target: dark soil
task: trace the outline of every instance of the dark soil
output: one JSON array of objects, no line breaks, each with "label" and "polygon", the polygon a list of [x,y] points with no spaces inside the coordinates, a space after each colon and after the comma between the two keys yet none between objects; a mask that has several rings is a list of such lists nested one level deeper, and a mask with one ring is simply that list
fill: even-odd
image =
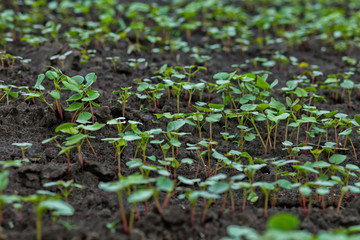
[{"label": "dark soil", "polygon": [[[62,123],[42,102],[24,102],[19,98],[7,105],[3,100],[0,104],[0,161],[11,160],[22,158],[20,148],[11,145],[15,142],[28,142],[33,144],[25,153],[31,162],[22,167],[11,170],[10,183],[5,193],[9,194],[30,195],[43,188],[43,184],[52,181],[73,179],[76,183],[84,185],[84,189],[76,190],[70,195],[69,202],[75,209],[75,214],[68,220],[77,228],[69,230],[59,223],[52,224],[51,216],[44,217],[43,234],[45,240],[60,239],[86,240],[105,239],[219,239],[226,235],[226,227],[230,225],[243,225],[251,227],[261,232],[265,230],[267,219],[264,215],[264,196],[259,192],[259,200],[253,204],[248,201],[246,211],[241,211],[242,193],[235,194],[235,213],[231,212],[230,200],[227,204],[224,214],[220,215],[221,199],[211,206],[204,225],[200,224],[203,207],[203,202],[199,200],[197,204],[195,227],[189,227],[190,217],[190,205],[187,201],[178,199],[175,193],[170,200],[169,207],[165,208],[162,217],[157,212],[151,202],[149,214],[145,217],[144,206],[139,203],[140,219],[136,221],[131,236],[126,236],[123,232],[117,198],[116,194],[105,192],[98,188],[98,183],[117,180],[117,163],[114,159],[114,151],[111,144],[101,141],[102,138],[116,137],[117,132],[114,127],[108,126],[93,134],[97,138],[91,140],[99,159],[93,156],[90,147],[83,148],[84,168],[82,169],[75,153],[71,155],[70,173],[66,176],[66,157],[57,155],[59,150],[53,143],[41,144],[43,140],[55,135],[55,128]],[[133,58],[143,57],[147,60],[148,66],[140,65],[135,71],[127,66],[126,44],[117,49],[110,46],[105,49],[99,48],[96,55],[84,64],[80,64],[80,52],[73,50],[71,57],[66,60],[64,73],[69,76],[84,75],[94,71],[99,78],[92,88],[101,92],[98,102],[102,107],[95,109],[95,120],[100,123],[122,116],[121,106],[111,92],[131,85],[135,91],[137,85],[134,79],[151,78],[164,63],[173,66],[185,66],[193,64],[191,58],[185,53],[170,53],[152,54],[145,51],[131,54]],[[269,209],[269,216],[281,212],[288,212],[297,215],[301,220],[300,228],[315,233],[323,229],[344,228],[360,223],[360,199],[350,196],[343,204],[341,211],[336,211],[327,198],[326,210],[321,210],[320,204],[314,200],[311,214],[307,216],[299,205],[298,193],[280,190],[277,206]],[[38,48],[28,48],[15,44],[8,47],[10,52],[33,60],[26,66],[16,64],[13,70],[8,66],[0,70],[0,79],[6,83],[21,86],[34,86],[38,74],[45,72],[50,65],[60,67],[59,62],[50,62],[49,57],[67,50],[68,46],[57,43],[48,43]],[[329,74],[348,71],[347,67],[341,60],[342,55],[328,48],[327,52],[321,52],[319,45],[315,44],[285,52],[286,56],[295,56],[301,61],[318,65],[324,76],[319,78],[320,82]],[[201,72],[191,81],[198,82],[200,78],[213,82],[212,76],[219,71],[232,72],[232,64],[242,64],[249,58],[270,56],[274,49],[263,50],[251,49],[247,52],[234,51],[228,52],[208,52],[212,58],[208,63],[208,74]],[[35,214],[32,205],[25,205],[22,210],[23,220],[18,222],[16,211],[12,208],[5,208],[3,226],[7,239],[35,239]],[[148,107],[147,101],[139,101],[134,95],[126,105],[126,119],[142,122],[141,130],[148,130],[155,127],[166,129],[167,121],[163,118],[156,124],[152,123],[156,120],[153,109],[141,110]],[[288,158],[286,151],[281,150],[284,137],[284,127],[279,127],[276,148],[265,155],[259,139],[245,144],[245,149],[252,157],[267,158],[277,157],[284,159]],[[353,107],[349,108],[346,100],[341,103],[335,103],[323,89],[321,93],[329,102],[317,104],[319,110],[338,110],[351,116],[359,112],[360,105],[353,95]],[[297,66],[287,66],[287,70],[272,69],[268,82],[279,79],[278,89],[300,72]],[[197,129],[186,125],[183,130],[192,134],[180,138],[183,144],[176,156],[179,160],[186,157],[197,159],[196,154],[185,149],[185,143],[196,143]],[[133,157],[136,145],[130,144],[122,154],[122,174],[126,176],[138,170],[128,168],[125,163]],[[157,113],[176,112],[176,99],[167,100],[165,93],[160,101]],[[225,153],[225,143],[219,133],[223,131],[223,122],[214,125],[214,139],[220,143],[215,147],[218,152]],[[259,170],[255,180],[274,181],[274,169],[270,166]],[[196,169],[196,165],[192,166],[183,165],[177,170],[177,174],[193,179]],[[162,157],[161,149],[156,145],[148,144],[147,155]],[[110,61],[104,59],[110,56],[122,56],[115,73]],[[342,154],[348,155],[347,163],[358,165],[350,149]],[[297,159],[301,161],[315,161],[311,155],[300,153]],[[221,95],[214,93],[210,99],[212,103],[222,103]],[[187,113],[187,101],[181,100],[180,112]],[[352,140],[358,150],[360,142],[359,135],[354,135]],[[72,115],[66,111],[63,122],[70,122]],[[231,131],[236,131],[236,121],[230,120]],[[114,232],[105,225],[116,221]],[[210,132],[206,124],[203,133],[206,138]],[[201,36],[194,35],[194,43],[201,41]],[[255,71],[251,64],[243,72]],[[234,176],[233,170],[224,170],[220,171]],[[273,97],[280,99],[281,95],[278,90]],[[237,145],[230,143],[230,149],[236,149]],[[196,92],[193,102],[200,100]],[[282,50],[284,46],[278,45],[273,48]],[[205,179],[204,174],[200,171],[200,178]],[[322,160],[326,160],[326,155],[320,155]],[[68,103],[64,101],[61,106],[66,107]],[[203,102],[208,97],[205,91]],[[266,129],[260,129],[265,136]],[[46,88],[51,83],[44,83]],[[131,206],[127,205],[128,213]]]}]

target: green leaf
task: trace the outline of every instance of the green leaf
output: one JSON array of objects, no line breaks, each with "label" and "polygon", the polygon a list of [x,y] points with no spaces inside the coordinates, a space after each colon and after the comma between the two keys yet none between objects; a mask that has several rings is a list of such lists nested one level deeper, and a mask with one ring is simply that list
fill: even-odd
[{"label": "green leaf", "polygon": [[156,183],[156,188],[160,191],[164,191],[168,192],[173,190],[174,186],[174,183],[168,178],[163,176],[159,176],[158,178],[157,176]]},{"label": "green leaf", "polygon": [[335,154],[331,156],[329,160],[330,162],[331,163],[336,164],[340,164],[345,161],[346,157],[346,155],[336,154]]},{"label": "green leaf", "polygon": [[209,103],[208,105],[211,110],[223,110],[225,106],[223,105],[225,104],[217,104]]},{"label": "green leaf", "polygon": [[291,188],[292,190],[292,186],[291,182],[285,179],[280,179],[275,183],[278,184],[279,187],[290,190]]},{"label": "green leaf", "polygon": [[225,182],[216,182],[216,183],[208,188],[209,191],[213,193],[220,194],[227,192],[230,188],[229,183]]},{"label": "green leaf", "polygon": [[308,91],[307,93],[304,89],[297,87],[295,91],[295,93],[299,98],[303,97],[307,97],[308,95]]},{"label": "green leaf", "polygon": [[346,164],[345,168],[351,170],[355,171],[359,171],[360,169],[359,167],[353,164]]},{"label": "green leaf", "polygon": [[312,165],[313,168],[327,168],[331,165],[329,163],[322,161],[316,161],[318,162],[314,162]]},{"label": "green leaf", "polygon": [[18,92],[12,92],[8,94],[10,95],[10,96],[14,98],[18,98],[19,94]]},{"label": "green leaf", "polygon": [[45,89],[41,84],[44,79],[45,79],[45,75],[43,74],[39,74],[41,75],[38,75],[37,81],[35,85],[34,86],[35,89],[43,90]]},{"label": "green leaf", "polygon": [[360,115],[355,115],[354,118],[356,122],[356,123],[360,125]]},{"label": "green leaf", "polygon": [[85,89],[91,86],[97,79],[97,77],[95,73],[90,73],[86,75],[85,78],[86,82],[87,82],[84,86]]},{"label": "green leaf", "polygon": [[73,127],[78,125],[75,123],[65,123],[59,126],[55,129],[55,132],[58,132],[64,130],[68,130]]},{"label": "green leaf", "polygon": [[72,206],[61,200],[47,200],[40,203],[39,207],[43,209],[51,210],[53,215],[60,216],[70,216],[74,214],[74,210]]},{"label": "green leaf", "polygon": [[130,142],[128,141],[133,141],[142,139],[141,137],[134,133],[130,133],[132,134],[127,134],[124,136],[123,137],[124,140]]},{"label": "green leaf", "polygon": [[340,86],[345,89],[353,89],[354,87],[354,82],[350,80],[344,80],[341,84]]},{"label": "green leaf", "polygon": [[269,105],[270,107],[275,109],[279,111],[287,109],[286,108],[282,103],[278,101],[273,98],[272,97]]},{"label": "green leaf", "polygon": [[100,124],[97,122],[93,123],[95,124],[89,125],[85,125],[87,126],[82,125],[82,128],[85,130],[92,131],[96,131],[100,129],[106,125],[107,124]]},{"label": "green leaf", "polygon": [[253,185],[253,186],[257,187],[255,186],[261,187],[264,191],[264,189],[268,190],[272,190],[274,189],[274,185],[272,183],[262,182],[255,182]]},{"label": "green leaf", "polygon": [[81,90],[81,86],[80,85],[76,85],[76,82],[72,83],[71,83],[67,81],[64,81],[62,82],[66,89],[76,92],[80,94],[84,91]]},{"label": "green leaf", "polygon": [[255,86],[262,88],[264,90],[269,89],[270,87],[270,86],[262,77],[258,76],[257,76],[257,81]]},{"label": "green leaf", "polygon": [[[175,169],[179,167],[180,165],[178,161],[174,158],[170,158],[172,162],[171,161],[171,166]],[[168,159],[167,157],[166,159]]]},{"label": "green leaf", "polygon": [[181,128],[181,127],[185,125],[186,121],[185,123],[185,120],[181,119],[178,119],[178,120],[170,122],[167,127],[167,131],[170,132],[176,131]]},{"label": "green leaf", "polygon": [[251,240],[260,239],[259,236],[259,234],[253,229],[249,227],[233,225],[231,225],[227,227],[227,233],[232,237],[228,239],[224,238],[221,239],[225,240],[233,240],[238,239],[240,240],[245,238]]},{"label": "green leaf", "polygon": [[84,79],[84,77],[79,75],[77,75],[70,78],[73,80],[78,84],[79,84],[79,85],[83,83]]},{"label": "green leaf", "polygon": [[306,186],[302,186],[299,188],[299,192],[304,195],[307,196],[309,196],[310,195],[312,191],[310,187]]},{"label": "green leaf", "polygon": [[134,203],[143,202],[149,200],[153,195],[154,194],[154,190],[152,189],[142,189],[138,190],[133,193],[128,197],[127,201],[131,203],[136,202]]},{"label": "green leaf", "polygon": [[187,158],[185,158],[181,160],[181,163],[188,164],[190,165],[193,164],[193,159]]},{"label": "green leaf", "polygon": [[79,142],[85,138],[89,136],[87,135],[81,134],[78,134],[71,136],[65,139],[68,140],[65,143],[66,147],[67,146],[73,145]]},{"label": "green leaf", "polygon": [[74,94],[69,98],[65,101],[75,101],[79,100],[83,97],[82,94],[78,93]]},{"label": "green leaf", "polygon": [[89,123],[89,121],[88,121],[92,116],[93,115],[89,112],[81,112],[76,120],[76,122],[81,123]]},{"label": "green leaf", "polygon": [[267,227],[270,229],[284,231],[291,231],[297,229],[299,225],[299,219],[295,216],[291,214],[287,213],[281,213],[273,216],[269,219],[267,223]]},{"label": "green leaf", "polygon": [[25,147],[23,148],[30,147],[33,145],[31,143],[24,142],[22,143],[12,143],[12,145],[20,147]]},{"label": "green leaf", "polygon": [[218,80],[227,80],[229,78],[230,74],[226,72],[218,72],[220,73],[216,73],[213,77],[213,79]]},{"label": "green leaf", "polygon": [[1,171],[0,174],[0,190],[3,191],[7,186],[9,182],[9,171],[7,170],[3,171]]},{"label": "green leaf", "polygon": [[75,111],[79,109],[83,106],[83,103],[75,102],[73,103],[69,106],[69,107],[64,110],[68,111]]},{"label": "green leaf", "polygon": [[141,92],[144,91],[149,88],[149,84],[146,82],[141,82],[138,87],[137,90],[137,91]]},{"label": "green leaf", "polygon": [[216,122],[220,121],[221,117],[222,119],[222,114],[218,113],[219,114],[209,114],[207,118],[206,116],[206,121],[209,122]]},{"label": "green leaf", "polygon": [[328,188],[321,187],[317,189],[317,193],[320,195],[325,195],[329,193],[330,192]]},{"label": "green leaf", "polygon": [[181,142],[177,139],[175,138],[171,138],[170,141],[171,144],[176,147],[180,147],[181,146]]},{"label": "green leaf", "polygon": [[90,95],[89,93],[89,96],[82,99],[82,101],[92,101],[98,98],[98,97],[101,95],[97,92],[94,93]]},{"label": "green leaf", "polygon": [[46,77],[47,77],[51,80],[53,80],[59,78],[58,74],[54,71],[48,71],[45,73]]},{"label": "green leaf", "polygon": [[124,182],[116,181],[118,182],[100,182],[99,185],[99,189],[100,189],[111,192],[116,192],[126,187],[126,185],[122,183]]},{"label": "green leaf", "polygon": [[228,164],[232,163],[231,162],[228,158],[214,150],[213,149],[213,153],[212,155],[215,159],[219,159],[227,163]]},{"label": "green leaf", "polygon": [[185,177],[181,176],[178,176],[178,179],[183,183],[189,185],[194,185],[194,183],[199,182],[200,182],[200,179],[199,178],[195,179],[189,179]]},{"label": "green leaf", "polygon": [[340,133],[339,134],[339,135],[343,135],[346,136],[351,134],[352,133],[352,129],[350,128],[348,129],[347,129],[343,131]]}]

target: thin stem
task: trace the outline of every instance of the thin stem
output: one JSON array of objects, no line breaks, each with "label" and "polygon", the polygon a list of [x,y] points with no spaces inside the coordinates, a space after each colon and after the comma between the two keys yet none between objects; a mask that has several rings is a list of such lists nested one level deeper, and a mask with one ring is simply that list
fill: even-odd
[{"label": "thin stem", "polygon": [[276,145],[276,140],[277,134],[278,124],[277,122],[275,130],[274,139],[273,149],[275,149]]},{"label": "thin stem", "polygon": [[78,156],[81,166],[82,170],[83,168],[83,160],[81,152],[81,146],[79,143],[77,144]]},{"label": "thin stem", "polygon": [[258,135],[260,139],[265,150],[266,152],[266,146],[264,142],[262,137],[261,136],[261,135],[258,130],[253,119],[252,119],[249,121],[253,124],[254,128]]},{"label": "thin stem", "polygon": [[92,106],[91,101],[89,104],[92,117],[92,122],[94,125],[94,115]]},{"label": "thin stem", "polygon": [[116,193],[118,193],[118,197],[120,209],[121,216],[123,224],[124,230],[124,232],[128,235],[130,234],[128,226],[123,203],[122,191],[121,190]]},{"label": "thin stem", "polygon": [[130,213],[129,222],[129,233],[130,235],[133,228],[133,226],[135,215],[135,210],[136,206],[135,201],[132,205],[132,208]]},{"label": "thin stem", "polygon": [[97,160],[98,158],[95,151],[90,142],[88,138],[86,138],[87,141],[90,147],[91,148],[94,155]]},{"label": "thin stem", "polygon": [[356,151],[354,147],[353,143],[350,137],[348,136],[346,137],[348,137],[354,152],[355,159],[357,160],[357,156]]}]

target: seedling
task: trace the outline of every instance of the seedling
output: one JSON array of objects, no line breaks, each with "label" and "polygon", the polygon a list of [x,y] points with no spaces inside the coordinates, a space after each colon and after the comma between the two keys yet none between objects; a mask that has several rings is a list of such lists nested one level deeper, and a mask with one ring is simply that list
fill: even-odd
[{"label": "seedling", "polygon": [[[123,226],[124,232],[129,235],[132,231],[134,219],[134,215],[136,208],[136,203],[146,201],[153,196],[155,190],[151,189],[141,189],[136,192],[136,185],[145,184],[148,182],[142,175],[134,174],[127,177],[119,175],[119,181],[113,182],[106,182],[108,183],[100,182],[99,184],[99,188],[106,191],[113,192],[117,193],[119,203],[121,218]],[[133,204],[129,218],[129,221],[127,220],[125,210],[123,196],[124,191],[129,195],[127,201]],[[134,194],[130,195],[130,189],[133,189],[133,193]]]},{"label": "seedling", "polygon": [[203,87],[204,84],[202,83],[197,84],[191,83],[186,83],[188,84],[184,84],[182,87],[189,93],[188,108],[187,108],[190,113],[190,106],[192,98],[193,95],[197,88],[200,86],[200,88]]},{"label": "seedling", "polygon": [[83,167],[83,159],[81,151],[81,148],[85,140],[86,140],[93,152],[95,157],[97,158],[97,156],[89,140],[89,138],[95,138],[92,136],[90,136],[85,133],[88,131],[96,131],[100,129],[106,125],[102,124],[96,123],[92,125],[81,125],[83,124],[78,125],[75,123],[64,123],[56,128],[55,131],[58,132],[60,131],[64,133],[70,134],[71,136],[66,138],[65,147],[72,147],[70,148],[64,148],[61,153],[69,151],[72,148],[76,147],[78,152],[78,156],[81,166],[82,169]]},{"label": "seedling", "polygon": [[65,154],[65,155],[67,159],[67,166],[66,175],[68,175],[70,167],[70,150],[76,147],[74,146],[68,146],[70,147],[61,146],[61,145],[57,139],[58,137],[60,138],[64,137],[60,135],[57,135],[51,138],[47,139],[46,139],[42,141],[42,144],[48,143],[52,141],[53,141],[57,144],[55,145],[61,149],[61,150],[58,154],[58,156]]},{"label": "seedling", "polygon": [[113,69],[116,74],[117,70],[117,63],[120,59],[120,57],[116,56],[112,57],[108,57],[105,59],[111,61],[113,65]]},{"label": "seedling", "polygon": [[146,164],[146,151],[147,145],[149,142],[150,138],[154,138],[154,134],[158,134],[162,133],[162,130],[160,129],[152,129],[148,131],[143,131],[145,132],[140,131],[136,124],[131,124],[131,127],[135,134],[137,134],[140,138],[141,139],[136,140],[137,144],[137,148],[135,152],[134,158],[136,158],[137,153],[139,148],[143,149],[142,150],[143,156],[142,160],[144,165]]},{"label": "seedling", "polygon": [[57,217],[60,216],[69,216],[73,215],[74,211],[71,205],[68,204],[61,200],[60,201],[60,196],[48,191],[38,190],[36,194],[25,197],[22,199],[26,202],[29,202],[33,204],[35,208],[36,216],[36,240],[42,240],[42,219],[46,211],[51,211],[53,216]]},{"label": "seedling", "polygon": [[10,99],[9,101],[9,97],[16,98],[18,98],[19,94],[18,92],[11,92],[12,88],[17,88],[16,86],[12,85],[4,85],[0,84],[0,101],[4,98],[6,98],[7,105],[9,105]]},{"label": "seedling", "polygon": [[125,106],[128,101],[129,98],[133,95],[134,95],[134,92],[128,91],[132,88],[130,87],[126,88],[120,88],[123,90],[117,91],[113,91],[114,96],[115,95],[119,95],[119,99],[117,100],[121,105],[122,103],[122,110],[123,114],[122,116],[124,119],[125,115]]},{"label": "seedling", "polygon": [[72,101],[69,107],[64,110],[69,111],[75,111],[75,114],[73,115],[72,122],[75,122],[78,117],[82,114],[88,115],[88,111],[87,113],[86,110],[89,106],[93,125],[95,123],[93,110],[93,106],[98,107],[101,106],[94,101],[100,96],[99,92],[91,89],[92,84],[96,83],[97,77],[95,73],[90,73],[85,76],[86,83],[83,83],[85,79],[81,76],[76,76],[69,78],[65,81],[63,83],[66,89],[77,92],[65,101]]},{"label": "seedling", "polygon": [[[7,195],[3,194],[3,192],[8,185],[9,183],[9,170],[3,169],[0,173],[0,225],[3,221],[3,210],[6,206],[7,205],[15,203],[20,201],[20,196],[14,195]],[[3,230],[1,226],[0,229],[0,238],[2,238]]]},{"label": "seedling", "polygon": [[72,54],[72,51],[70,50],[64,53],[59,55],[55,55],[51,57],[50,58],[51,61],[54,60],[58,59],[61,65],[61,70],[64,71],[64,67],[65,61],[67,57],[68,56]]},{"label": "seedling", "polygon": [[206,114],[198,111],[195,113],[189,113],[187,119],[188,119],[193,122],[193,124],[197,127],[199,136],[199,141],[202,141],[202,128],[206,122],[201,123],[204,119],[204,115]]},{"label": "seedling", "polygon": [[202,106],[195,106],[196,109],[200,111],[203,111],[207,113],[207,117],[205,119],[206,122],[209,122],[209,131],[210,129],[209,136],[209,141],[212,142],[212,124],[221,120],[222,116],[222,114],[217,112],[223,111],[222,110],[224,109],[224,105],[222,104],[208,104],[209,108],[206,108]]},{"label": "seedling", "polygon": [[137,141],[142,139],[141,137],[136,134],[129,132],[125,132],[127,133],[122,133],[118,134],[121,136],[118,138],[106,138],[101,140],[104,141],[111,142],[116,152],[115,157],[115,159],[117,155],[118,169],[118,174],[121,175],[121,155],[128,143],[128,142],[133,141]]},{"label": "seedling", "polygon": [[75,188],[81,189],[85,188],[82,185],[74,183],[74,181],[73,180],[65,181],[67,182],[63,181],[59,180],[61,181],[51,182],[46,183],[42,186],[46,187],[50,187],[57,186],[60,191],[62,194],[66,203],[69,203],[68,198],[68,197],[70,194]]},{"label": "seedling", "polygon": [[216,92],[225,92],[226,98],[224,98],[224,104],[229,103],[230,105],[231,110],[233,113],[236,105],[232,97],[230,90],[230,88],[232,88],[235,86],[231,81],[234,76],[236,72],[229,73],[223,72],[222,72],[215,74],[213,77],[216,81],[217,79],[216,84],[219,86],[215,89],[219,90]]},{"label": "seedling", "polygon": [[139,79],[135,80],[138,81],[140,81],[140,83],[137,89],[137,91],[146,93],[144,94],[136,93],[136,96],[141,99],[145,99],[148,101],[149,105],[149,109],[151,109],[151,102],[153,102],[154,108],[154,112],[156,113],[158,105],[159,105],[159,99],[160,99],[162,95],[163,94],[158,91],[160,91],[166,86],[160,83],[158,84],[151,84],[149,79],[144,79],[144,81],[142,81]]},{"label": "seedling", "polygon": [[142,58],[136,58],[138,59],[130,58],[132,59],[128,59],[128,64],[133,70],[134,71],[142,64],[146,65],[144,66],[146,67],[148,63],[147,64],[146,59]]},{"label": "seedling", "polygon": [[33,145],[30,143],[12,143],[12,145],[17,146],[21,148],[22,158],[23,160],[28,159],[25,156],[25,151]]},{"label": "seedling", "polygon": [[267,217],[268,208],[269,196],[271,190],[274,190],[274,185],[272,183],[262,182],[257,182],[252,185],[255,187],[260,187],[264,193],[265,197],[264,213],[264,217]]},{"label": "seedling", "polygon": [[[352,107],[351,95],[353,88],[354,90],[354,82],[348,79],[345,79],[340,85],[344,90],[345,92],[345,89],[348,95],[348,105],[351,109]],[[343,93],[342,96],[344,95]]]},{"label": "seedling", "polygon": [[23,95],[28,97],[24,100],[26,100],[34,98],[38,98],[39,100],[43,102],[51,109],[55,116],[58,116],[57,113],[59,114],[61,120],[63,120],[63,117],[60,102],[60,89],[61,91],[60,82],[63,80],[61,71],[56,69],[53,70],[55,71],[48,71],[46,72],[46,76],[51,80],[53,80],[55,88],[50,94],[55,100],[58,112],[56,112],[52,106],[48,103],[42,91],[46,89],[41,85],[41,84],[45,78],[45,74],[42,74],[38,75],[37,81],[34,87],[35,91],[32,91],[30,89],[28,94],[23,94]]}]

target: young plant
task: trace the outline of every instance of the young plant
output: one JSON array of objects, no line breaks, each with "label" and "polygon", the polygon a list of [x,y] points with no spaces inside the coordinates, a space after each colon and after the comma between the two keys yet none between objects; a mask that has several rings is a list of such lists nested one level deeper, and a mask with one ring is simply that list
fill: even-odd
[{"label": "young plant", "polygon": [[[160,83],[158,84],[151,84],[149,79],[144,79],[144,81],[140,82],[139,87],[138,85],[137,91],[146,93],[144,94],[136,93],[137,97],[141,99],[145,99],[148,101],[149,105],[149,109],[151,109],[151,102],[153,102],[154,107],[154,111],[156,114],[157,108],[159,105],[159,99],[161,98],[162,94],[160,91],[166,86]],[[140,79],[137,80],[141,81]]]},{"label": "young plant", "polygon": [[115,159],[117,155],[118,169],[118,175],[121,175],[121,155],[125,148],[128,144],[128,142],[137,140],[141,140],[141,137],[136,134],[129,132],[125,132],[127,133],[122,133],[118,134],[121,136],[118,138],[108,138],[102,139],[102,141],[106,141],[111,143],[113,146],[115,150]]},{"label": "young plant", "polygon": [[74,211],[73,207],[61,200],[60,201],[60,196],[48,191],[38,190],[37,193],[23,198],[24,202],[29,202],[33,204],[35,208],[36,216],[36,240],[42,240],[42,219],[46,212],[50,210],[54,217],[63,216],[69,216],[73,215]]},{"label": "young plant", "polygon": [[84,188],[84,186],[79,184],[74,183],[73,179],[65,182],[66,181],[58,180],[60,181],[53,182],[49,182],[44,184],[43,186],[46,187],[50,187],[57,186],[60,191],[62,194],[66,203],[69,203],[68,198],[68,197],[70,194],[75,188],[82,189]]},{"label": "young plant", "polygon": [[18,98],[19,94],[18,92],[11,92],[12,88],[17,88],[16,86],[12,85],[4,85],[0,84],[0,101],[4,98],[6,98],[6,102],[8,106],[10,101],[9,98],[9,97],[16,98]]},{"label": "young plant", "polygon": [[185,84],[184,83],[183,88],[189,93],[188,108],[189,113],[190,111],[190,106],[192,98],[192,97],[194,93],[198,87],[198,86],[202,87],[203,83],[201,83],[195,84],[190,82]]},{"label": "young plant", "polygon": [[51,57],[50,58],[51,61],[58,59],[61,65],[61,70],[64,71],[65,66],[64,68],[65,61],[67,57],[68,56],[72,54],[72,51],[70,50],[64,53],[59,55],[55,55]]},{"label": "young plant", "polygon": [[[50,70],[45,73],[45,75],[48,79],[53,81],[54,87],[55,89],[49,94],[55,99],[57,110],[62,121],[63,119],[63,115],[61,106],[60,101],[60,92],[61,88],[60,84],[62,81],[64,77],[64,76],[60,70],[58,69],[53,68],[53,71]],[[40,85],[42,81],[40,83],[39,81],[36,83]]]},{"label": "young plant", "polygon": [[121,104],[122,104],[122,113],[123,113],[122,117],[125,118],[125,106],[128,101],[128,100],[134,93],[130,91],[128,91],[132,88],[130,87],[126,88],[120,88],[123,90],[115,91],[111,92],[115,95],[119,95],[119,97],[117,101]]},{"label": "young plant", "polygon": [[[3,220],[3,210],[7,205],[12,204],[18,202],[20,202],[21,199],[20,196],[14,195],[7,195],[3,193],[6,187],[8,186],[9,182],[9,175],[10,171],[7,169],[3,167],[3,168],[0,172],[0,224],[2,224]],[[3,229],[4,228],[0,227],[0,238],[3,238]]]},{"label": "young plant", "polygon": [[[83,168],[83,159],[81,151],[81,148],[85,140],[86,140],[94,154],[94,155],[97,159],[97,156],[94,149],[91,144],[89,140],[89,138],[95,138],[95,137],[87,135],[87,131],[96,131],[100,129],[106,125],[102,124],[96,123],[92,125],[84,125],[82,124],[78,125],[75,123],[64,123],[56,128],[54,132],[61,132],[66,133],[72,135],[68,137],[67,136],[65,143],[64,142],[65,147],[72,147],[70,148],[66,148],[61,151],[64,152],[68,151],[72,148],[76,147],[76,148],[78,152],[78,156],[82,170]],[[88,116],[89,119],[92,116]]]},{"label": "young plant", "polygon": [[108,57],[105,59],[111,61],[113,65],[113,69],[116,74],[117,70],[117,63],[120,59],[120,57],[116,56],[114,57]]},{"label": "young plant", "polygon": [[221,120],[222,116],[222,114],[221,113],[217,113],[223,111],[224,107],[224,105],[222,104],[210,104],[212,103],[208,104],[209,108],[207,108],[200,106],[196,106],[194,107],[198,109],[197,110],[206,112],[207,114],[207,118],[206,116],[205,121],[209,123],[209,131],[210,129],[209,136],[210,142],[212,142],[212,131],[213,133],[212,124]]},{"label": "young plant", "polygon": [[129,67],[131,67],[133,70],[134,71],[142,64],[144,64],[146,68],[147,64],[146,59],[142,58],[136,58],[138,59],[130,58],[132,59],[128,59],[128,63]]},{"label": "young plant", "polygon": [[146,165],[146,149],[150,139],[154,137],[154,134],[158,134],[162,133],[162,130],[160,129],[152,129],[144,132],[140,131],[136,124],[131,124],[131,127],[135,134],[136,134],[141,138],[137,140],[136,139],[137,144],[137,148],[134,155],[134,157],[135,159],[139,148],[143,149],[142,150],[143,156],[142,161],[143,159],[143,164]]},{"label": "young plant", "polygon": [[256,182],[252,185],[255,187],[260,187],[264,193],[265,197],[264,213],[264,217],[267,217],[268,210],[268,206],[270,191],[274,190],[274,185],[273,183],[263,182]]},{"label": "young plant", "polygon": [[96,82],[97,78],[96,73],[90,73],[85,76],[85,84],[84,81],[84,77],[80,76],[75,76],[71,78],[67,78],[67,81],[63,82],[65,89],[75,92],[71,97],[65,101],[72,102],[69,107],[64,110],[69,111],[75,111],[75,112],[72,118],[72,122],[76,122],[77,118],[82,114],[88,115],[87,108],[90,108],[91,117],[93,125],[95,123],[93,110],[93,106],[98,107],[101,106],[94,101],[100,96],[99,92],[91,89],[91,86]]},{"label": "young plant", "polygon": [[[117,194],[119,204],[121,219],[123,226],[123,230],[127,235],[131,234],[133,226],[134,218],[134,213],[136,210],[136,203],[148,200],[154,193],[154,189],[143,189],[136,191],[136,185],[144,184],[148,183],[148,180],[144,178],[144,176],[136,173],[126,177],[119,175],[119,180],[114,182],[105,182],[107,183],[101,182],[99,184],[99,188],[105,191],[110,192],[116,192]],[[128,197],[127,201],[133,204],[129,218],[129,221],[126,217],[123,194],[130,195],[132,189],[134,193],[129,197]]]},{"label": "young plant", "polygon": [[12,143],[12,145],[20,147],[22,156],[22,159],[24,160],[28,159],[25,156],[25,151],[33,145],[30,143]]}]

